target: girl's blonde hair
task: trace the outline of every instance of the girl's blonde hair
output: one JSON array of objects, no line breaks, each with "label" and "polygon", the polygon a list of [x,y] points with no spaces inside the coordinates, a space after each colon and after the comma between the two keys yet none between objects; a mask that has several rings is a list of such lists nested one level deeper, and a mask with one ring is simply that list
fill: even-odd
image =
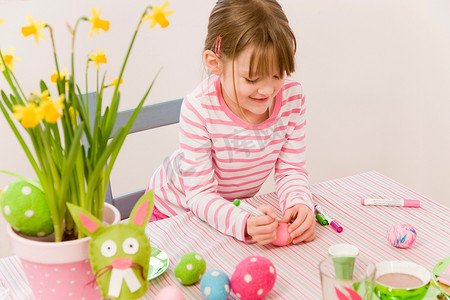
[{"label": "girl's blonde hair", "polygon": [[288,76],[295,71],[295,64],[296,40],[280,4],[274,0],[218,0],[209,17],[208,31],[205,43],[205,50],[210,50],[214,52],[219,49],[217,42],[221,37],[219,54],[221,58],[235,60],[238,55],[248,46],[254,46],[251,57],[249,71],[249,76],[251,77],[256,74],[264,77],[270,75],[272,64],[271,58],[275,57],[278,63],[280,75],[286,74]]}]

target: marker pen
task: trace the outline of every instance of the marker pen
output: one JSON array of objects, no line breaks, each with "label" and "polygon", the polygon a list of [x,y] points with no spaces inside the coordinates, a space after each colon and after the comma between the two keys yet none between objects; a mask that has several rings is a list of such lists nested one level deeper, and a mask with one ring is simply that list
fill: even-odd
[{"label": "marker pen", "polygon": [[317,212],[316,217],[317,221],[322,225],[325,226],[329,224],[327,220],[322,214],[318,213]]},{"label": "marker pen", "polygon": [[361,200],[361,204],[364,205],[388,206],[412,207],[416,207],[414,208],[420,207],[420,201],[418,200],[404,199],[399,200],[395,199],[380,199],[366,198],[362,198]]},{"label": "marker pen", "polygon": [[265,214],[261,211],[259,210],[239,199],[235,199],[233,202],[234,205],[256,216],[264,216]]},{"label": "marker pen", "polygon": [[323,216],[333,228],[334,229],[339,233],[340,233],[343,231],[343,227],[339,225],[335,219],[333,218],[326,212],[325,211],[322,206],[318,205],[315,205],[315,209],[316,213],[322,214]]}]

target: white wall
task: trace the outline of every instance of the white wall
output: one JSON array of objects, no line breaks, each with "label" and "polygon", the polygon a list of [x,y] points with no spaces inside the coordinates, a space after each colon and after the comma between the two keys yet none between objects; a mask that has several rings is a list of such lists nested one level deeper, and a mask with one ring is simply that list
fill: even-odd
[{"label": "white wall", "polygon": [[[326,0],[304,1],[282,0],[283,5],[298,39],[297,71],[294,78],[302,82],[308,103],[308,167],[312,183],[372,170],[376,170],[435,200],[450,206],[450,125],[450,35],[449,8],[446,0],[421,1],[417,0],[338,1]],[[22,38],[19,27],[26,25],[25,16],[30,11],[36,20],[43,20],[54,28],[60,65],[69,67],[70,38],[65,23],[73,24],[78,16],[90,16],[90,5],[102,7],[102,17],[111,21],[110,31],[87,39],[91,24],[81,23],[76,42],[76,56],[77,80],[83,82],[86,55],[98,47],[106,52],[108,60],[107,71],[116,77],[138,18],[146,4],[161,5],[163,0],[147,1],[140,0],[126,1],[66,1],[42,0],[0,1],[0,16],[7,22],[0,26],[0,48],[5,50],[13,46],[22,61],[16,63],[16,75],[26,93],[38,89],[38,79],[44,78],[48,81],[54,67],[48,38],[37,45],[32,38]],[[205,76],[202,71],[201,53],[209,12],[216,1],[194,0],[172,0],[169,7],[176,12],[170,17],[171,25],[164,30],[157,28],[150,30],[145,26],[141,29],[124,76],[121,109],[130,108],[135,106],[159,68],[164,67],[146,103],[152,103],[184,96]],[[118,194],[144,186],[159,163],[177,147],[177,125],[147,134],[131,136],[124,147],[113,173],[113,180]],[[24,154],[4,119],[0,116],[0,169],[10,170],[29,176],[34,176]],[[0,257],[10,253],[0,216]],[[0,186],[4,186],[14,178],[0,174]],[[273,190],[273,182],[267,182],[263,191]],[[95,78],[92,72],[89,86],[94,88]],[[6,87],[3,77],[0,81],[1,88]]]}]

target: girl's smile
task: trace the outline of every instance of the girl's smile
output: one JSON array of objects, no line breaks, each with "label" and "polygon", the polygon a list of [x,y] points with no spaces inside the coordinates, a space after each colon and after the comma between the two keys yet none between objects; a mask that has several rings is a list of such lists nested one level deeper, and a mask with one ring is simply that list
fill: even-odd
[{"label": "girl's smile", "polygon": [[278,66],[273,56],[269,59],[272,63],[270,70],[271,75],[263,76],[256,74],[251,77],[249,75],[251,57],[254,51],[254,47],[246,47],[234,61],[234,75],[233,72],[232,60],[224,61],[223,71],[220,76],[221,80],[223,97],[227,105],[233,113],[251,124],[258,124],[263,122],[269,118],[268,112],[274,104],[273,100],[280,90],[284,83],[284,76],[279,75]]}]

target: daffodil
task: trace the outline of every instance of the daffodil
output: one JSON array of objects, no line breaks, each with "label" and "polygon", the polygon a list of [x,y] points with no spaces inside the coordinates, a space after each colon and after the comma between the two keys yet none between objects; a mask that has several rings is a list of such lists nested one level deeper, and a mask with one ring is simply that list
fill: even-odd
[{"label": "daffodil", "polygon": [[[67,68],[63,68],[60,72],[59,77],[60,80],[64,80],[65,77],[67,77]],[[57,71],[55,70],[53,70],[53,74],[51,76],[51,82],[56,84],[57,83],[58,75]]]},{"label": "daffodil", "polygon": [[97,35],[99,34],[99,29],[101,29],[105,31],[108,31],[109,29],[109,21],[100,19],[101,10],[100,6],[98,9],[98,13],[93,6],[92,8],[91,6],[92,16],[92,18],[88,20],[92,23],[92,27],[89,36],[90,38],[94,32],[94,30]]},{"label": "daffodil", "polygon": [[149,20],[153,21],[150,24],[150,28],[152,28],[157,24],[158,24],[163,28],[167,27],[169,24],[169,22],[166,17],[173,14],[175,12],[171,11],[164,11],[167,7],[169,3],[167,1],[160,7],[156,6],[152,6],[152,14],[147,14],[143,17],[142,21],[146,21]]},{"label": "daffodil", "polygon": [[13,108],[13,117],[21,122],[22,126],[26,128],[33,128],[35,127],[39,124],[43,117],[42,111],[39,108],[34,102],[29,102],[26,106],[22,105],[14,105]]},{"label": "daffodil", "polygon": [[[118,112],[115,108],[120,107],[120,95],[118,89],[123,82],[122,76],[133,48],[144,18],[149,21],[151,28],[158,24],[164,27],[170,25],[166,18],[171,13],[167,8],[168,3],[164,3],[161,7],[145,5],[138,17],[138,21],[129,44],[120,71],[120,76],[109,79],[100,78],[100,65],[108,63],[105,52],[95,48],[85,58],[85,89],[76,78],[82,79],[81,74],[75,72],[76,34],[80,24],[85,25],[90,36],[101,31],[109,31],[110,22],[103,19],[99,7],[91,8],[92,14],[88,11],[86,16],[79,16],[73,26],[68,25],[71,41],[69,46],[71,68],[65,68],[58,61],[54,32],[51,25],[34,19],[30,13],[21,27],[21,34],[26,37],[34,38],[38,44],[48,34],[57,71],[45,73],[43,80],[38,76],[39,82],[34,85],[43,89],[27,95],[13,74],[15,62],[21,60],[14,56],[14,49],[2,48],[0,64],[0,76],[5,76],[6,82],[0,82],[0,115],[3,114],[23,149],[39,180],[47,201],[54,227],[54,241],[60,243],[63,239],[80,238],[85,235],[77,228],[67,210],[67,203],[71,202],[88,210],[93,215],[101,219],[103,210],[106,189],[102,188],[107,184],[113,164],[130,129],[154,84],[148,85],[144,95],[125,126],[110,139],[113,129],[113,124]],[[97,69],[96,75],[97,91],[83,95],[80,89],[88,90],[89,74],[94,64]],[[43,72],[32,67],[35,61],[31,60],[27,68],[21,64],[25,72],[35,75]],[[58,86],[52,86],[58,93],[52,91],[52,98],[46,87],[49,79]],[[102,93],[106,85],[114,88],[113,93]],[[90,146],[89,152],[82,144],[85,137]],[[7,43],[7,38],[1,36],[0,43]],[[0,4],[0,17],[6,18]],[[107,105],[94,105],[93,112],[90,106],[95,103]],[[111,95],[111,103],[104,101]],[[90,118],[91,112],[95,115],[94,119]],[[91,102],[91,96],[96,100]]]},{"label": "daffodil", "polygon": [[[109,76],[112,82],[107,86],[114,86],[118,85],[118,78],[116,79],[114,79],[110,76]],[[123,83],[123,78],[121,78],[119,85]]]},{"label": "daffodil", "polygon": [[46,90],[42,93],[37,92],[39,91],[34,91],[34,93],[31,93],[31,94],[29,98],[30,101],[34,101],[37,98],[41,100],[41,101],[38,100],[38,102],[44,101],[52,101],[52,97],[50,97],[49,92],[50,91]]},{"label": "daffodil", "polygon": [[52,123],[56,123],[58,119],[62,116],[63,103],[65,97],[64,94],[61,94],[58,100],[54,101],[50,100],[44,100],[42,104],[40,106],[43,116],[47,122]]},{"label": "daffodil", "polygon": [[[7,66],[9,70],[14,71],[15,67],[13,63],[15,61],[20,61],[22,60],[18,57],[15,57],[14,54],[14,48],[10,48],[5,52],[4,53],[1,49],[0,51],[2,55],[6,65]],[[4,72],[5,68],[2,61],[0,59],[0,71]]]},{"label": "daffodil", "polygon": [[95,68],[96,66],[99,71],[99,64],[102,63],[107,63],[107,61],[106,56],[104,51],[99,51],[98,47],[97,49],[97,53],[96,54],[92,53],[90,54],[90,58],[95,64]]},{"label": "daffodil", "polygon": [[0,18],[0,24],[4,24],[5,23],[4,19]]},{"label": "daffodil", "polygon": [[36,43],[39,43],[39,39],[40,37],[43,41],[45,38],[43,34],[42,35],[41,29],[45,27],[46,25],[43,21],[39,21],[35,22],[31,14],[32,13],[29,13],[26,18],[27,22],[31,25],[23,27],[22,26],[21,32],[22,30],[22,34],[26,37],[32,34],[35,36]]}]

